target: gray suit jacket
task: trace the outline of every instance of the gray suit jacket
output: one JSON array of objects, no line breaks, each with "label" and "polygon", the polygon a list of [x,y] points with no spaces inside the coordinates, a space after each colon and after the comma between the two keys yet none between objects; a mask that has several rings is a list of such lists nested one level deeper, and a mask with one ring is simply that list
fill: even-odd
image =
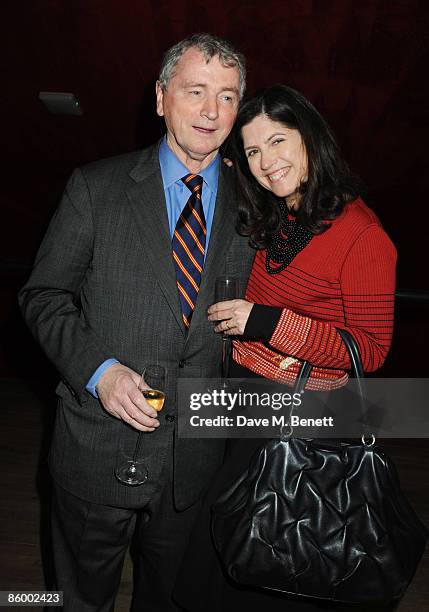
[{"label": "gray suit jacket", "polygon": [[[223,444],[221,440],[179,439],[175,434],[177,378],[215,377],[220,375],[220,339],[207,319],[207,308],[214,300],[214,282],[217,275],[228,274],[240,277],[243,290],[255,254],[234,230],[236,200],[229,170],[222,163],[214,220],[199,296],[188,334],[184,331],[172,257],[167,215],[158,157],[158,145],[146,150],[96,162],[74,172],[38,253],[32,275],[18,297],[29,327],[61,374],[62,380],[57,389],[59,401],[50,459],[51,473],[60,485],[83,499],[123,507],[143,506],[162,486],[174,452],[174,486],[176,507],[188,507],[200,496],[222,459]],[[114,469],[122,454],[132,455],[137,437],[135,430],[107,413],[98,401],[85,390],[86,384],[99,365],[111,356],[140,373],[146,363],[159,362],[167,368],[166,403],[160,415],[161,425],[155,432],[144,434],[141,457],[148,467],[149,479],[143,486],[125,487],[115,479]]]}]

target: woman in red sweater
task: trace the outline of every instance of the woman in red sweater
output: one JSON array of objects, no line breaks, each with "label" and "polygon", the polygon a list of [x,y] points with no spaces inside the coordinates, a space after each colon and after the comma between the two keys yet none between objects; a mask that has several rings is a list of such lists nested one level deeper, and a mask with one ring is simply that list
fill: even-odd
[{"label": "woman in red sweater", "polygon": [[[307,360],[314,365],[306,389],[331,390],[345,385],[350,364],[348,354],[336,328],[347,329],[354,337],[360,349],[365,371],[372,372],[383,364],[390,346],[393,324],[396,251],[377,218],[359,196],[359,183],[350,173],[327,124],[307,99],[289,87],[276,85],[248,100],[239,112],[232,139],[234,162],[242,195],[238,229],[257,251],[244,299],[219,302],[209,308],[209,319],[218,322],[214,331],[233,336],[233,359],[229,373],[231,378],[264,377],[292,386],[303,361]],[[247,467],[251,455],[262,440],[241,439],[228,442],[225,462],[207,496],[177,583],[176,596],[181,606],[192,612],[231,612],[236,609],[278,611],[350,610],[351,607],[289,597],[241,587],[231,582],[223,573],[210,540],[210,506],[219,496]]]},{"label": "woman in red sweater", "polygon": [[[292,384],[303,359],[315,364],[308,389],[333,388],[344,384],[349,363],[348,355],[336,328],[348,329],[358,343],[366,372],[372,372],[383,364],[390,346],[393,326],[396,251],[376,216],[359,197],[359,186],[350,174],[328,126],[312,105],[299,93],[283,85],[276,85],[251,99],[240,110],[233,138],[235,163],[243,195],[240,214],[239,231],[249,236],[251,244],[258,250],[244,299],[214,304],[209,311],[209,319],[220,322],[214,330],[235,336],[233,355],[235,362],[262,376]],[[245,341],[246,336],[258,340]]]}]

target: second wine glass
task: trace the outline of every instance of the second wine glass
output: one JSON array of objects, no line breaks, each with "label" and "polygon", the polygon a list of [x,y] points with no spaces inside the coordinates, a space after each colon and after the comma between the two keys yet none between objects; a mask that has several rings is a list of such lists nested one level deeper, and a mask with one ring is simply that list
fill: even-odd
[{"label": "second wine glass", "polygon": [[[237,277],[226,275],[216,277],[215,286],[215,301],[216,303],[228,300],[237,299],[239,296],[239,281]],[[225,334],[222,334],[222,350],[221,355],[222,377],[224,380],[227,376],[229,365],[229,361],[231,345],[229,336]]]},{"label": "second wine glass", "polygon": [[225,275],[216,277],[215,284],[215,303],[222,301],[228,300],[235,299],[239,297],[239,282],[238,278],[232,276]]}]

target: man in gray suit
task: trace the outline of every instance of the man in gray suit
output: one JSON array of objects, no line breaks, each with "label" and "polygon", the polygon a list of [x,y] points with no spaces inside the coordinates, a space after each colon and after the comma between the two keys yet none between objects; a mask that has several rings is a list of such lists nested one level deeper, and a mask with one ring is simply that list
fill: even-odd
[{"label": "man in gray suit", "polygon": [[[28,325],[62,376],[57,391],[59,401],[49,463],[54,482],[52,524],[58,588],[63,590],[66,612],[112,611],[124,560],[137,520],[139,525],[139,597],[134,597],[133,610],[162,611],[178,610],[171,598],[172,587],[202,495],[222,459],[223,443],[219,440],[179,439],[176,434],[177,379],[220,376],[220,339],[207,319],[207,309],[214,300],[215,277],[226,274],[241,278],[244,287],[254,253],[234,230],[236,206],[231,171],[220,160],[218,150],[231,131],[245,84],[244,58],[227,42],[206,34],[183,40],[165,54],[156,90],[158,115],[165,117],[167,136],[149,149],[90,164],[74,172],[38,253],[32,275],[20,294],[20,303]],[[172,253],[172,239],[179,216],[191,193],[182,179],[190,174],[202,176],[202,201],[206,225],[205,261],[197,300],[188,329],[184,322]],[[166,403],[158,415],[137,390],[144,365],[156,362],[166,368]],[[146,465],[148,477],[144,484],[130,488],[115,478],[115,468],[124,456],[132,456],[139,431],[144,435],[139,458]]]}]

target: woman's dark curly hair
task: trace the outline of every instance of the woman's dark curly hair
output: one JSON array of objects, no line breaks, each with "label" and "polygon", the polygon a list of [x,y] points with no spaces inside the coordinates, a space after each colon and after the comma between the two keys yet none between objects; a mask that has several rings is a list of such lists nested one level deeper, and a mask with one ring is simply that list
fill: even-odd
[{"label": "woman's dark curly hair", "polygon": [[289,128],[298,130],[304,144],[308,162],[308,180],[299,187],[300,203],[296,216],[300,223],[314,234],[320,234],[330,226],[325,222],[335,219],[342,211],[346,203],[355,199],[362,190],[361,182],[352,175],[346,163],[343,159],[335,139],[328,125],[309,101],[301,94],[288,86],[277,84],[258,93],[241,105],[231,137],[232,155],[237,176],[239,192],[239,218],[237,229],[241,235],[249,236],[251,245],[257,248],[265,248],[271,236],[279,229],[281,221],[279,206],[279,198],[260,185],[250,172],[247,158],[244,151],[241,129],[259,115],[264,115],[273,121],[281,123]]}]

